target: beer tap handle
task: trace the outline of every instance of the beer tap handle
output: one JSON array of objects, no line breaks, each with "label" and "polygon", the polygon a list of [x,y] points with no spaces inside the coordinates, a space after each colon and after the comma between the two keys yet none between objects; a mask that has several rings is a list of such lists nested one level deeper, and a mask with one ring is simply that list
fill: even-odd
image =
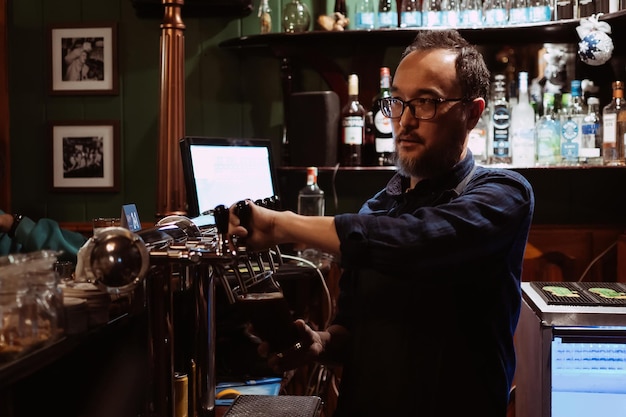
[{"label": "beer tap handle", "polygon": [[223,205],[219,205],[214,208],[214,216],[217,229],[220,236],[222,240],[222,245],[227,245],[229,240],[228,237],[229,213],[229,209]]},{"label": "beer tap handle", "polygon": [[[223,205],[217,205],[214,210],[214,216],[217,229],[221,239],[224,252],[228,252],[229,241],[228,230],[230,209]],[[243,278],[238,268],[237,262],[236,261],[232,268],[238,283],[241,291],[245,293],[247,289]],[[232,296],[228,298],[232,298]]]},{"label": "beer tap handle", "polygon": [[252,235],[252,230],[250,229],[251,213],[250,204],[248,200],[242,200],[236,203],[236,213],[240,220],[240,224],[248,231],[248,236]]}]

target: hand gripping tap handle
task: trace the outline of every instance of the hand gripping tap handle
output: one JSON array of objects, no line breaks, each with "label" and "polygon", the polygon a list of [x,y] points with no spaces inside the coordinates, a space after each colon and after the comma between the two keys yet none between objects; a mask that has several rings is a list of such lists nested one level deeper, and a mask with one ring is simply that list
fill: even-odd
[{"label": "hand gripping tap handle", "polygon": [[[240,225],[246,229],[248,233],[247,236],[251,236],[252,230],[250,226],[251,218],[251,213],[250,202],[247,200],[242,200],[236,203],[236,213],[240,220]],[[256,281],[256,272],[250,260],[251,256],[258,259],[256,255],[247,249],[246,244],[246,238],[238,238],[238,251],[245,251],[244,263],[253,282]]]}]

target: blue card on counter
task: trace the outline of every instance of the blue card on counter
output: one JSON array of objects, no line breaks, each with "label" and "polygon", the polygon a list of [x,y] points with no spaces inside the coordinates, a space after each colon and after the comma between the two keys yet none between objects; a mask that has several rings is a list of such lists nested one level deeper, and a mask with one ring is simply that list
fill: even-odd
[{"label": "blue card on counter", "polygon": [[266,395],[275,396],[279,394],[281,387],[282,379],[278,377],[269,377],[263,378],[242,381],[231,381],[218,383],[216,387],[216,405],[231,405],[238,394],[245,395]]},{"label": "blue card on counter", "polygon": [[123,205],[121,218],[122,222],[122,227],[128,228],[131,232],[135,232],[141,230],[141,225],[138,214],[137,209],[135,204],[126,204],[128,205]]}]

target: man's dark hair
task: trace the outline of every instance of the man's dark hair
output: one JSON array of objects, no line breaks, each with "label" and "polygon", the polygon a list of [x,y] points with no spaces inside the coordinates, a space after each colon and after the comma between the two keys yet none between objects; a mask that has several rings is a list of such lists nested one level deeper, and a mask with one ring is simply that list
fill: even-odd
[{"label": "man's dark hair", "polygon": [[428,30],[419,32],[412,44],[409,45],[402,54],[402,58],[414,51],[441,49],[452,51],[457,53],[456,64],[457,77],[459,78],[464,96],[463,98],[472,99],[479,97],[488,98],[490,79],[490,73],[485,63],[482,55],[475,47],[466,40],[455,30]]}]

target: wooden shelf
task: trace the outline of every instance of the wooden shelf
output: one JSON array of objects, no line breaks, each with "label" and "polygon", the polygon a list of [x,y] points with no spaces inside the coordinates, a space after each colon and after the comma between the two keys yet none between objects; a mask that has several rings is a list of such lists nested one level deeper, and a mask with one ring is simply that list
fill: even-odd
[{"label": "wooden shelf", "polygon": [[[286,52],[291,48],[319,48],[344,47],[352,45],[357,45],[368,50],[378,47],[406,46],[416,35],[421,29],[392,28],[392,29],[332,31],[313,31],[298,33],[273,33],[252,35],[226,40],[218,45],[223,48],[272,48],[275,53]],[[515,44],[542,43],[548,42],[555,43],[576,43],[580,40],[575,29],[580,23],[580,18],[564,20],[521,25],[511,25],[499,27],[459,28],[459,32],[471,43],[484,45],[508,43]],[[600,20],[609,23],[612,29],[612,37],[617,40],[624,31],[624,23],[626,19],[626,9],[621,11],[600,16]]]}]

